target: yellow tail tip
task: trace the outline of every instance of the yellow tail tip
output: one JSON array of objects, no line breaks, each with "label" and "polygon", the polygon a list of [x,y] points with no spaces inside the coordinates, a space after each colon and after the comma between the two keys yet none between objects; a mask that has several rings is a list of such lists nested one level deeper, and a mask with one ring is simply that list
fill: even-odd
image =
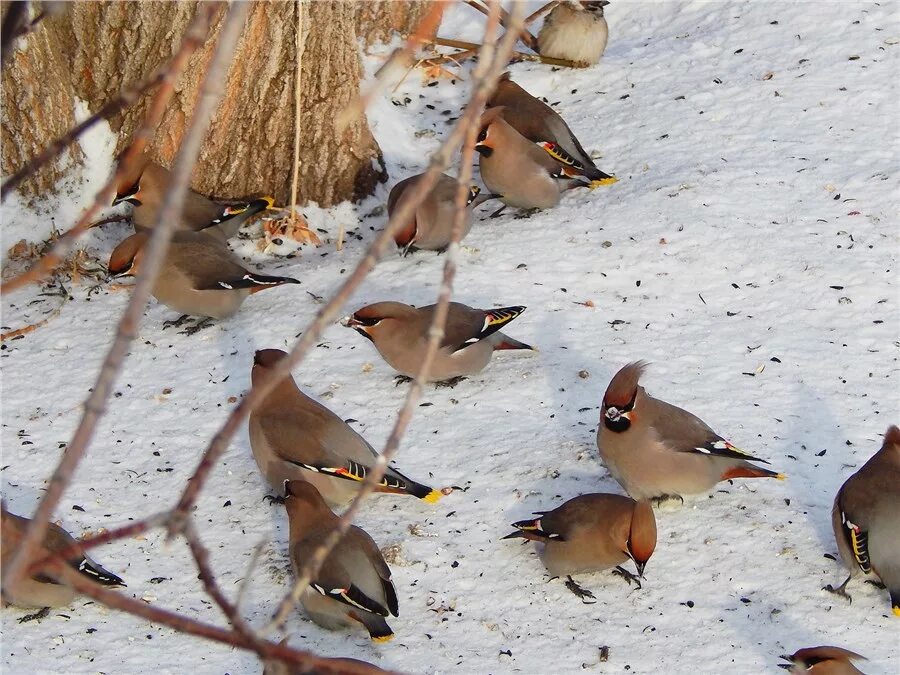
[{"label": "yellow tail tip", "polygon": [[267,209],[270,209],[274,207],[275,201],[274,197],[266,195],[260,198],[264,200],[268,203]]},{"label": "yellow tail tip", "polygon": [[424,501],[432,504],[437,502],[444,496],[442,492],[437,490],[431,490],[428,494],[421,498]]},{"label": "yellow tail tip", "polygon": [[896,616],[900,617],[900,606],[894,606],[892,609],[893,614]]},{"label": "yellow tail tip", "polygon": [[371,640],[376,643],[385,643],[389,642],[394,638],[394,634],[393,633],[383,636],[371,636]]},{"label": "yellow tail tip", "polygon": [[783,481],[787,479],[787,475],[783,473],[779,473],[774,477],[778,480],[779,480]]},{"label": "yellow tail tip", "polygon": [[598,187],[603,186],[608,186],[618,182],[618,178],[612,176],[602,179],[598,179],[594,180],[589,183],[589,188],[592,190]]}]

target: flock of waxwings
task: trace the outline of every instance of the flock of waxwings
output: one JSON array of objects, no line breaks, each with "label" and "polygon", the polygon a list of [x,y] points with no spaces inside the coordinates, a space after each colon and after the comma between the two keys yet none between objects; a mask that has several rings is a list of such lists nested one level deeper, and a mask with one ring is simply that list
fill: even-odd
[{"label": "flock of waxwings", "polygon": [[[710,491],[720,480],[785,477],[760,465],[768,462],[740,451],[691,412],[649,395],[640,384],[646,364],[637,362],[623,366],[612,378],[603,397],[596,441],[600,458],[627,494],[584,494],[512,526],[516,529],[506,537],[536,541],[549,574],[559,576],[613,569],[630,583],[641,577],[658,541],[653,505]],[[339,520],[332,509],[345,506],[354,496],[378,456],[370,444],[332,411],[306,395],[289,375],[249,416],[251,451],[264,477],[283,497],[289,521],[289,554],[296,574]],[[463,237],[473,225],[473,207],[490,198],[520,209],[554,208],[565,190],[614,183],[615,178],[599,170],[562,118],[550,107],[513,82],[506,73],[481,116],[477,145],[481,177],[488,194],[473,186],[469,193]],[[288,277],[260,275],[244,268],[225,244],[249,218],[273,206],[269,197],[228,207],[192,192],[152,293],[157,301],[189,318],[223,319],[235,314],[250,293],[298,281]],[[893,613],[900,616],[900,428],[891,425],[878,452],[845,482],[835,497],[832,518],[835,540],[851,576],[832,592],[846,595],[844,588],[853,576],[879,580],[889,593]],[[332,630],[364,628],[374,642],[394,637],[385,617],[398,615],[398,601],[389,568],[372,536],[352,525],[301,596],[302,607],[315,623]],[[495,351],[533,349],[500,331],[526,308],[477,309],[451,302],[444,335],[429,375],[431,382],[456,381],[485,369]],[[362,307],[342,322],[370,340],[386,362],[406,378],[417,375],[426,352],[427,332],[435,309],[388,301]],[[131,202],[135,232],[114,249],[108,265],[112,275],[134,275],[140,270],[142,254],[172,176],[164,167],[148,161],[120,189],[115,203]],[[585,1],[580,13],[561,3],[548,16],[539,36],[544,54],[596,63],[606,44],[607,30],[602,1]],[[444,173],[394,239],[404,256],[415,249],[444,250],[451,242],[458,181]],[[780,666],[794,673],[821,675],[861,672],[850,662],[863,657],[840,647],[822,646],[797,650]],[[72,603],[74,589],[40,574],[2,591],[4,603],[27,607],[58,607]],[[388,468],[376,491],[436,501],[445,494]],[[2,562],[15,552],[29,521],[5,510],[2,514]],[[123,586],[123,580],[83,554],[69,563],[97,584]],[[254,384],[287,354],[274,348],[256,351],[251,373]],[[39,557],[69,547],[75,540],[52,522]],[[409,198],[421,175],[401,180],[389,193],[388,214]],[[577,595],[594,597],[569,578],[569,586]],[[631,559],[637,576],[620,567]]]}]

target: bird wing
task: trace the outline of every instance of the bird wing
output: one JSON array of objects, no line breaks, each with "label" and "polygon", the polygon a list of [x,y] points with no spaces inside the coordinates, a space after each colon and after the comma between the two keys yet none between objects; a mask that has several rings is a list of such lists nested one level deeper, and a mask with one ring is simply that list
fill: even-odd
[{"label": "bird wing", "polygon": [[[355,542],[349,541],[346,534],[335,547],[316,576],[310,583],[311,588],[322,595],[347,605],[374,614],[385,617],[389,615],[389,610],[380,602],[374,599],[355,584],[350,570],[353,566],[369,564],[367,559],[354,553]],[[294,559],[298,561],[307,560],[317,546],[316,538],[309,537],[295,544]]]},{"label": "bird wing", "polygon": [[[443,340],[441,344],[441,348],[450,348],[452,352],[458,351],[491,335],[516,318],[525,310],[525,306],[514,306],[488,310],[474,309],[458,303],[451,303],[449,309]],[[422,309],[429,312],[429,323],[434,306],[430,306]]]},{"label": "bird wing", "polygon": [[868,547],[868,526],[854,507],[853,500],[848,498],[846,492],[847,482],[839,491],[836,499],[841,525],[840,530],[844,540],[852,553],[856,563],[864,573],[868,573],[872,570]]}]

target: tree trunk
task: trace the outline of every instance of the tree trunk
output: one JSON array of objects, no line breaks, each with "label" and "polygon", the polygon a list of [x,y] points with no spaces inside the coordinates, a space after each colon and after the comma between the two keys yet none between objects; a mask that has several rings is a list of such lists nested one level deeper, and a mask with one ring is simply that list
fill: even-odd
[{"label": "tree trunk", "polygon": [[[86,101],[92,113],[126,85],[144,78],[174,53],[197,6],[192,2],[80,2],[71,4],[64,15],[44,20],[34,33],[20,40],[2,74],[2,172],[9,175],[74,123],[75,98]],[[338,113],[358,93],[361,74],[358,39],[361,35],[369,42],[389,37],[394,30],[410,31],[431,3],[421,0],[405,2],[359,2],[302,0],[300,203],[312,200],[324,206],[369,195],[386,176],[380,150],[364,119],[354,123],[339,135],[333,124]],[[225,94],[200,155],[191,186],[199,192],[229,199],[260,193],[273,194],[280,204],[289,201],[294,138],[294,84],[297,58],[295,46],[298,3],[261,0],[253,5],[227,80]],[[226,10],[218,11],[210,39],[193,57],[176,85],[174,97],[148,150],[153,157],[170,167],[193,107],[204,65],[208,62]],[[143,119],[150,95],[111,122],[122,151]],[[52,189],[65,166],[46,167],[22,188],[30,195]]]}]

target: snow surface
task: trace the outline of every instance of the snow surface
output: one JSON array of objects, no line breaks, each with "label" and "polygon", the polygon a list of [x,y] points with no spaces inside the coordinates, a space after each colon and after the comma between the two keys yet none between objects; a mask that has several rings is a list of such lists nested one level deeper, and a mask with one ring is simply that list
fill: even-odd
[{"label": "snow surface", "polygon": [[[531,63],[511,67],[516,81],[554,104],[603,168],[620,176],[615,186],[567,194],[558,208],[521,220],[512,212],[478,223],[463,244],[456,298],[473,306],[524,304],[530,308],[508,331],[542,350],[533,356],[500,354],[485,371],[452,389],[428,389],[396,463],[412,477],[439,486],[465,486],[433,507],[410,498],[375,497],[359,522],[382,546],[396,548],[391,565],[401,606],[393,643],[374,647],[363,633],[326,632],[297,612],[289,622],[290,643],[325,655],[356,656],[396,670],[427,673],[664,672],[777,672],[778,655],[820,644],[842,645],[868,656],[866,673],[898,672],[898,625],[885,592],[858,581],[851,584],[852,605],[819,589],[844,580],[828,518],[836,489],[880,446],[883,431],[898,420],[898,37],[898,6],[890,3],[814,2],[785,3],[617,2],[607,8],[610,44],[599,66],[576,72]],[[356,262],[383,222],[387,187],[360,205],[305,212],[331,243],[289,259],[260,254],[249,241],[235,243],[262,270],[303,280],[249,299],[240,315],[189,338],[161,328],[174,314],[152,302],[94,443],[57,514],[62,525],[78,535],[169,508],[235,398],[247,389],[254,349],[288,346]],[[621,491],[598,461],[594,438],[600,398],[613,372],[638,357],[654,363],[644,382],[651,393],[694,411],[731,440],[789,475],[787,482],[740,480],[658,515],[659,543],[640,591],[606,572],[578,577],[599,599],[587,606],[544,572],[533,546],[500,540],[512,522],[586,492]],[[49,325],[3,346],[3,495],[14,512],[31,513],[76,421],[128,294],[80,286]],[[19,625],[20,609],[2,611],[4,672],[258,673],[252,654],[192,639],[82,600],[42,621]],[[197,516],[221,583],[234,596],[256,543],[266,542],[241,610],[255,626],[266,621],[289,582],[284,508],[261,500],[268,492],[241,433],[203,493]],[[405,393],[367,341],[335,324],[294,378],[378,446],[385,440]],[[393,182],[422,169],[467,95],[461,80],[424,88],[415,73],[369,112]],[[127,580],[127,594],[220,626],[225,621],[204,595],[183,543],[166,548],[155,533],[97,549],[95,558]],[[443,257],[421,252],[407,259],[388,257],[346,309],[387,298],[427,305],[436,295]],[[3,209],[3,250],[23,236],[45,237],[50,215],[64,229],[96,189],[95,176],[62,204],[48,200],[39,214],[12,199]],[[3,298],[3,330],[34,322],[62,302],[34,288]],[[464,5],[444,24],[441,35],[478,39],[481,21]],[[103,260],[128,230],[123,224],[92,232],[83,245]],[[332,246],[341,225],[353,233],[340,253]],[[598,664],[599,647],[609,646],[609,662]]]}]

